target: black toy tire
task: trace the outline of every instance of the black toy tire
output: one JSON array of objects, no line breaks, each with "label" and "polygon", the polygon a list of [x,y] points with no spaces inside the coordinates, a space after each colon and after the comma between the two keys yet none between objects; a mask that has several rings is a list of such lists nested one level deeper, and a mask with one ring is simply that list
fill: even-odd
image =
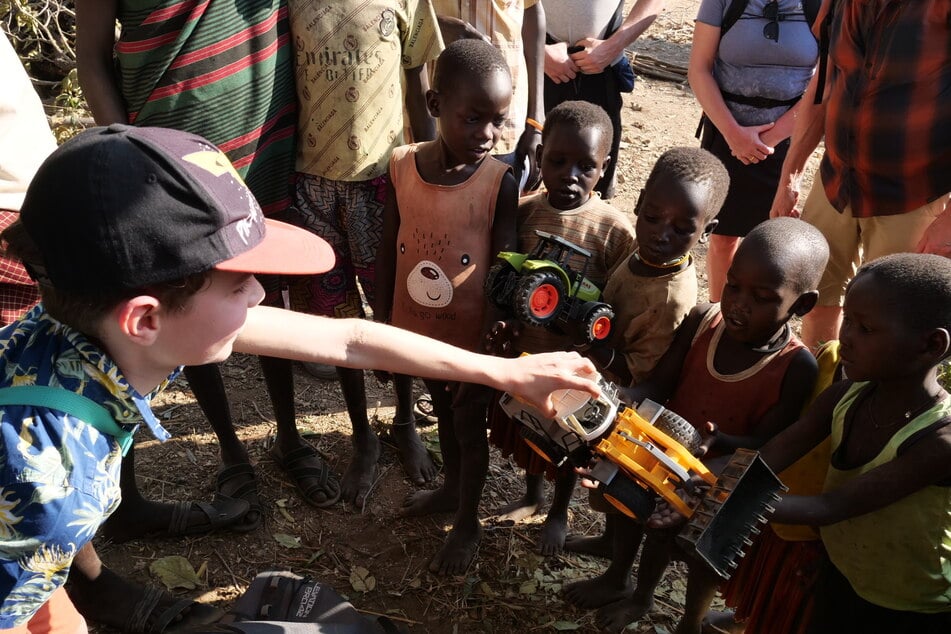
[{"label": "black toy tire", "polygon": [[514,279],[517,275],[515,269],[507,262],[497,262],[489,268],[484,284],[484,292],[486,297],[496,306],[503,309],[508,309],[511,305],[512,296],[514,292]]},{"label": "black toy tire", "polygon": [[520,430],[521,436],[532,450],[547,461],[559,467],[565,460],[568,457],[566,451],[553,442],[548,437],[533,430],[523,425]]},{"label": "black toy tire", "polygon": [[[606,304],[599,304],[591,310],[587,312],[580,326],[581,330],[580,335],[581,343],[590,344],[603,341],[609,337],[613,327],[613,322],[615,314],[610,306]],[[598,322],[606,318],[608,321],[606,330],[602,330],[603,324]]]},{"label": "black toy tire", "polygon": [[656,504],[656,498],[654,494],[625,476],[620,472],[606,485],[602,485],[601,490],[606,499],[621,512],[635,520],[645,522],[654,511]]},{"label": "black toy tire", "polygon": [[[560,312],[566,294],[565,285],[559,276],[551,271],[537,271],[521,277],[516,287],[513,301],[516,317],[522,322],[538,326],[544,326],[554,321]],[[536,293],[545,286],[550,286],[554,296],[554,305],[550,302],[546,304],[542,313],[536,313],[533,309],[533,300]]]},{"label": "black toy tire", "polygon": [[656,428],[672,438],[680,444],[691,454],[695,455],[701,444],[702,438],[699,432],[687,421],[684,418],[672,411],[664,409],[654,424]]}]

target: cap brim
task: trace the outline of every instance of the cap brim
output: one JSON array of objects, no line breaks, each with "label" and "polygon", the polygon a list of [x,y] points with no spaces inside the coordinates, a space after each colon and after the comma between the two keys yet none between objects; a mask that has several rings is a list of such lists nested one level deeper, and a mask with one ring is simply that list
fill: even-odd
[{"label": "cap brim", "polygon": [[280,221],[265,218],[266,230],[264,239],[253,248],[235,257],[217,264],[214,268],[218,270],[247,273],[301,275],[323,273],[332,268],[335,263],[335,255],[329,244],[323,239],[308,231]]}]

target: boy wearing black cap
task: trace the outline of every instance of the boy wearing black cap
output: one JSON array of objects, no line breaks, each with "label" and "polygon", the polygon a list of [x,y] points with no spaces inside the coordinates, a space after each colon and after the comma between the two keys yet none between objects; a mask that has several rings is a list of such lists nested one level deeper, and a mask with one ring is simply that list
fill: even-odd
[{"label": "boy wearing black cap", "polygon": [[0,332],[0,629],[28,627],[30,632],[85,632],[85,624],[61,588],[71,567],[91,581],[82,591],[115,604],[109,624],[128,632],[160,631],[215,619],[218,610],[166,596],[154,589],[133,589],[101,565],[89,540],[119,503],[119,459],[142,422],[161,441],[169,436],[150,410],[149,401],[177,375],[181,365],[224,361],[233,350],[353,367],[372,366],[400,372],[487,384],[519,393],[551,413],[550,391],[570,387],[597,392],[588,378],[594,367],[576,355],[540,355],[518,361],[476,355],[412,334],[360,320],[333,320],[257,306],[264,294],[252,273],[314,274],[328,269],[333,257],[328,245],[310,233],[264,219],[256,202],[223,154],[203,138],[175,130],[118,126],[88,130],[58,149],[40,168],[27,193],[19,221],[3,233],[9,253],[21,259],[40,286],[44,303]]}]

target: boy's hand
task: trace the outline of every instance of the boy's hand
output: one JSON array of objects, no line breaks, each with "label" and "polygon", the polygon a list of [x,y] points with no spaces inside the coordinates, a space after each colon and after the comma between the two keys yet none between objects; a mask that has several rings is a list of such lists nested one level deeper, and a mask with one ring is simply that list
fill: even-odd
[{"label": "boy's hand", "polygon": [[671,529],[679,527],[687,523],[687,518],[682,515],[665,501],[661,500],[657,504],[653,513],[651,514],[646,523],[649,528],[654,529]]},{"label": "boy's hand", "polygon": [[697,450],[694,454],[696,458],[701,458],[705,456],[716,442],[718,432],[718,428],[716,424],[710,421],[708,421],[698,430],[701,435],[701,442]]},{"label": "boy's hand", "polygon": [[534,127],[526,124],[525,128],[522,133],[516,145],[515,152],[516,166],[523,166],[527,157],[529,165],[529,172],[523,190],[518,193],[533,191],[538,187],[541,181],[541,176],[540,167],[537,161],[537,153],[536,149],[541,142],[542,137],[541,132]]},{"label": "boy's hand", "polygon": [[484,338],[483,347],[486,353],[506,357],[513,357],[517,355],[515,344],[521,334],[521,324],[516,320],[500,320],[493,323]]}]

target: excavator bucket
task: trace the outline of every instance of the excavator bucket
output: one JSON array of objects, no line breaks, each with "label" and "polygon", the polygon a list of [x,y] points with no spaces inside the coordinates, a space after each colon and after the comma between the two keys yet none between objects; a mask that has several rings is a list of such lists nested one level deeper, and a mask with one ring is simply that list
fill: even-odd
[{"label": "excavator bucket", "polygon": [[774,510],[770,504],[780,499],[778,493],[787,489],[762,459],[757,451],[738,449],[728,464],[694,510],[688,522],[677,537],[680,546],[704,562],[722,578],[727,580],[736,568],[745,548],[752,544],[751,537],[759,533],[762,525],[767,522],[766,516]]}]

